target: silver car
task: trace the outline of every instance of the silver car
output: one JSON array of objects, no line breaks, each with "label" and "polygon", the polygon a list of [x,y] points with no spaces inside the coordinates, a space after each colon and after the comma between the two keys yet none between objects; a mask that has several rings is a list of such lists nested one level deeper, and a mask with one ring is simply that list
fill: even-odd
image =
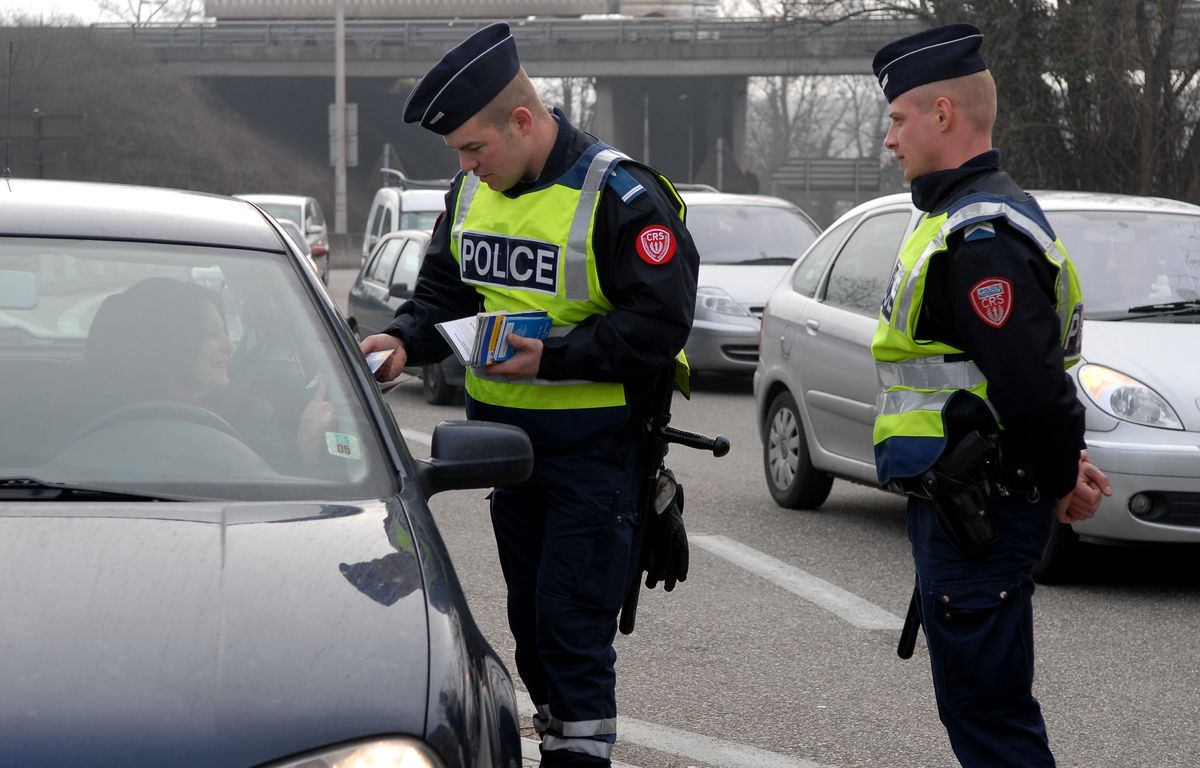
[{"label": "silver car", "polygon": [[[1092,193],[1038,192],[1034,193],[1077,266],[1085,297],[1083,361],[1070,370],[1087,413],[1088,456],[1110,477],[1114,491],[1092,520],[1056,527],[1036,577],[1045,582],[1069,577],[1081,543],[1200,543],[1200,311],[1200,206],[1165,199]],[[906,193],[866,202],[841,216],[786,275],[771,296],[762,320],[762,355],[753,381],[767,483],[776,502],[788,508],[817,508],[825,501],[834,478],[876,485],[872,433],[878,384],[869,349],[885,284],[900,247],[918,217]]]},{"label": "silver car", "polygon": [[752,374],[758,361],[759,319],[767,297],[787,270],[819,234],[819,229],[808,215],[788,201],[770,196],[729,194],[699,190],[684,185],[681,194],[687,206],[687,227],[699,251],[700,261],[695,320],[685,350],[692,370]]}]

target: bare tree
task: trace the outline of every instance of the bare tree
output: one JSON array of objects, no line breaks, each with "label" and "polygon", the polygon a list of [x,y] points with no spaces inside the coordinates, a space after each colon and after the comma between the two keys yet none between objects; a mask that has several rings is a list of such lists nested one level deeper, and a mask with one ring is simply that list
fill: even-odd
[{"label": "bare tree", "polygon": [[566,77],[562,78],[534,78],[534,84],[539,96],[546,105],[560,107],[574,125],[586,131],[590,131],[594,123],[596,102],[595,79],[588,77]]},{"label": "bare tree", "polygon": [[172,23],[183,24],[203,17],[203,0],[97,0],[97,6],[106,14],[136,26],[143,26],[162,23]]}]

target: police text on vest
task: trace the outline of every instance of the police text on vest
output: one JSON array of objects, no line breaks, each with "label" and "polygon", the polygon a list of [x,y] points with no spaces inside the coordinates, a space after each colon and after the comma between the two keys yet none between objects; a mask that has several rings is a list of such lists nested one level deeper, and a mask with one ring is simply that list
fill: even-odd
[{"label": "police text on vest", "polygon": [[488,285],[553,294],[557,293],[558,266],[560,249],[557,245],[540,241],[474,232],[462,232],[460,244],[460,271],[463,282]]}]

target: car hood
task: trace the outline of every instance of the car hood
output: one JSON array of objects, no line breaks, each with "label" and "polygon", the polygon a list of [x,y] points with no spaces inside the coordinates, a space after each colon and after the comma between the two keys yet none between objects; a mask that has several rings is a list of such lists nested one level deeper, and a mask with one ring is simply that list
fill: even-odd
[{"label": "car hood", "polygon": [[1200,323],[1186,323],[1089,320],[1085,322],[1083,338],[1083,358],[1085,362],[1106,366],[1132,377],[1155,390],[1167,400],[1189,431],[1200,431],[1200,357],[1193,352],[1200,348]]},{"label": "car hood", "polygon": [[2,502],[0,506],[0,739],[9,755],[31,765],[251,765],[341,741],[381,733],[424,733],[429,665],[425,591],[407,522],[398,504],[375,502],[362,505],[157,503],[135,505]]},{"label": "car hood", "polygon": [[769,296],[790,266],[778,264],[700,264],[698,275],[698,286],[720,288],[746,307],[760,308],[764,306]]}]

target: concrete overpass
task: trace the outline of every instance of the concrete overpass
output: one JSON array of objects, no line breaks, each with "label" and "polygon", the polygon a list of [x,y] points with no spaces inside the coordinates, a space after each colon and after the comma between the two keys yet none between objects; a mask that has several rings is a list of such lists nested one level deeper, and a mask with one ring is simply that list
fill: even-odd
[{"label": "concrete overpass", "polygon": [[[595,77],[597,96],[594,132],[676,179],[715,182],[719,176],[730,191],[744,190],[747,77],[868,74],[873,53],[886,42],[924,27],[916,20],[861,17],[830,23],[762,19],[597,17],[509,19],[526,69],[535,77]],[[206,79],[240,111],[280,135],[305,130],[310,151],[323,153],[326,105],[333,101],[334,22],[330,19],[237,21],[155,26],[96,25],[93,34],[126,39],[153,49],[159,59],[181,74]],[[400,105],[415,81],[449,48],[489,21],[485,19],[424,20],[358,19],[345,22],[348,100],[359,104],[360,169],[353,175],[361,180],[386,142],[394,146],[410,175],[442,176],[454,171],[454,159],[437,138],[399,121]],[[1189,2],[1177,42],[1181,56],[1193,57],[1200,25],[1200,2]],[[286,107],[266,94],[282,94],[293,103]],[[359,182],[364,190],[378,183],[376,177]]]},{"label": "concrete overpass", "polygon": [[[763,19],[663,18],[533,19],[509,20],[525,66],[533,77],[595,77],[597,96],[594,132],[678,180],[719,181],[732,192],[751,189],[744,175],[747,77],[759,75],[869,74],[872,55],[883,43],[922,28],[920,21],[873,18],[852,19],[831,24]],[[159,59],[180,74],[207,79],[242,111],[257,109],[255,93],[278,88],[302,91],[296,80],[302,78],[317,95],[313,107],[324,107],[322,92],[332,83],[335,36],[333,20],[262,20],[171,26],[97,25],[94,33],[126,39],[153,49]],[[406,95],[413,83],[446,51],[489,20],[398,20],[347,20],[345,54],[348,88],[358,93],[360,132],[390,135],[410,173],[424,173],[418,166],[430,154],[452,164],[453,159],[430,148],[427,137],[417,137],[397,120],[398,104],[392,103],[386,115],[378,111],[388,100],[379,93]],[[384,142],[360,139],[360,152],[369,164]]]}]

